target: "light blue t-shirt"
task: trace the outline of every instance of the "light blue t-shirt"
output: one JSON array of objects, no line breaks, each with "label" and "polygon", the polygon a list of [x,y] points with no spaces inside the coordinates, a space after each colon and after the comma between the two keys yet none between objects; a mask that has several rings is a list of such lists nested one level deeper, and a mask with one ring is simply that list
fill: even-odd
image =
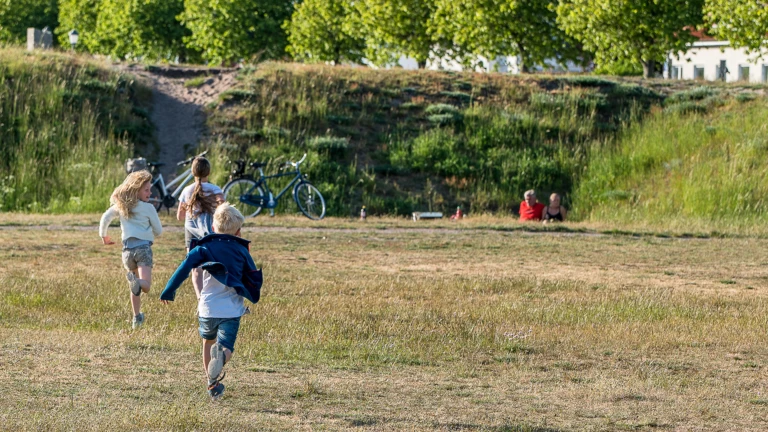
[{"label": "light blue t-shirt", "polygon": [[199,317],[208,318],[234,318],[239,317],[245,314],[244,298],[238,294],[233,288],[225,286],[217,280],[207,271],[203,271],[203,285],[198,305],[198,313]]}]

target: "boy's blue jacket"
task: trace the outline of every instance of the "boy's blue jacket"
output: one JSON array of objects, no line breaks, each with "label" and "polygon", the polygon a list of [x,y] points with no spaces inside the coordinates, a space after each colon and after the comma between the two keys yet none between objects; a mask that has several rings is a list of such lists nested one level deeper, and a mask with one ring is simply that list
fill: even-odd
[{"label": "boy's blue jacket", "polygon": [[225,286],[233,288],[240,295],[254,303],[259,301],[263,278],[261,270],[256,268],[248,249],[249,241],[239,237],[225,234],[210,234],[197,241],[193,240],[192,248],[170,279],[160,296],[161,300],[173,301],[178,288],[189,275],[192,269],[200,267],[210,273],[214,278]]}]

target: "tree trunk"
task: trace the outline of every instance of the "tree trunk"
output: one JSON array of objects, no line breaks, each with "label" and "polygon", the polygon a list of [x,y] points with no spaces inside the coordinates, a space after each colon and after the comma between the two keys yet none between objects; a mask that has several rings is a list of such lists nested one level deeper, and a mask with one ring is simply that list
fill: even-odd
[{"label": "tree trunk", "polygon": [[418,68],[421,69],[425,69],[426,67],[426,60],[417,60]]},{"label": "tree trunk", "polygon": [[654,60],[649,60],[647,61],[642,61],[643,69],[643,77],[644,79],[653,78],[655,75],[656,63]]}]

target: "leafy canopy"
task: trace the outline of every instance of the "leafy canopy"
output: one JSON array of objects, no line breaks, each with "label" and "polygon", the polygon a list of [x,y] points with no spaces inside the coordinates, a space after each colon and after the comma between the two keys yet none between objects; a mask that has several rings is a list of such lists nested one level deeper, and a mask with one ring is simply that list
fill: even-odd
[{"label": "leafy canopy", "polygon": [[509,55],[520,55],[525,69],[543,64],[546,59],[556,59],[561,62],[569,60],[579,60],[582,54],[577,42],[568,36],[557,26],[554,8],[558,0],[436,0],[436,10],[431,22],[431,33],[438,39],[445,39],[449,41],[451,56],[462,63],[469,64],[479,56],[489,59]]},{"label": "leafy canopy", "polygon": [[184,38],[187,47],[199,51],[203,59],[215,64],[232,62],[257,55],[263,58],[276,58],[283,55],[287,44],[286,35],[282,28],[283,23],[290,18],[293,11],[293,4],[288,1],[262,0],[184,0],[184,11],[178,16],[182,23],[190,30],[191,34]]},{"label": "leafy canopy", "polygon": [[711,32],[721,39],[730,41],[732,47],[744,47],[750,52],[759,51],[765,44],[768,33],[768,6],[765,2],[752,0],[707,0],[704,9],[706,24],[711,28]]},{"label": "leafy canopy", "polygon": [[343,61],[359,62],[362,58],[365,47],[365,41],[350,23],[353,14],[357,13],[348,0],[306,0],[297,5],[290,21],[286,21],[283,27],[288,35],[288,43],[287,52],[292,55],[295,59],[310,62],[333,62],[337,65]]},{"label": "leafy canopy", "polygon": [[163,59],[173,60],[178,56],[183,58],[184,47],[182,39],[188,32],[176,18],[183,10],[183,0],[101,0],[98,6],[98,15],[95,27],[90,45],[95,47],[95,51],[104,54],[108,54],[118,58],[131,58],[142,57],[157,60]]},{"label": "leafy canopy", "polygon": [[685,52],[689,43],[695,40],[687,28],[698,26],[703,22],[702,10],[704,0],[621,0],[563,0],[557,7],[557,20],[566,33],[580,41],[588,51],[594,52],[597,63],[610,63],[618,60],[629,59],[643,63],[645,77],[652,75],[654,63],[664,61],[670,52]]},{"label": "leafy canopy", "polygon": [[385,65],[394,63],[402,56],[407,56],[415,59],[420,67],[424,67],[434,48],[435,43],[429,33],[428,26],[435,9],[435,0],[359,0],[354,2],[354,6],[357,12],[356,17],[350,24],[358,33],[364,35],[366,42],[365,57],[375,65]]},{"label": "leafy canopy", "polygon": [[48,27],[52,32],[58,25],[58,4],[56,0],[0,0],[0,42],[13,43],[25,43],[27,35],[27,28],[31,27],[41,29]]}]

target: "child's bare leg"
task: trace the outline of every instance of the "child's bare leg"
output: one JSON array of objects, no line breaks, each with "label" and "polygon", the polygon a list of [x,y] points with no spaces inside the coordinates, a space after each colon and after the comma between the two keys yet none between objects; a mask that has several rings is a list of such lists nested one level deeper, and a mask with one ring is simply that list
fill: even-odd
[{"label": "child's bare leg", "polygon": [[210,355],[211,347],[216,341],[216,339],[211,340],[207,340],[203,339],[203,360],[204,372],[207,377],[208,365],[210,361],[211,357]]},{"label": "child's bare leg", "polygon": [[148,293],[150,291],[152,275],[152,267],[146,266],[138,266],[138,281],[141,287],[141,289],[144,293]]},{"label": "child's bare leg", "polygon": [[197,268],[193,268],[191,274],[192,282],[195,292],[197,299],[200,299],[203,282],[203,278],[202,271]]},{"label": "child's bare leg", "polygon": [[133,315],[136,316],[140,313],[141,303],[141,298],[138,296],[136,296],[131,293],[128,294],[130,294],[132,310],[133,310]]}]

